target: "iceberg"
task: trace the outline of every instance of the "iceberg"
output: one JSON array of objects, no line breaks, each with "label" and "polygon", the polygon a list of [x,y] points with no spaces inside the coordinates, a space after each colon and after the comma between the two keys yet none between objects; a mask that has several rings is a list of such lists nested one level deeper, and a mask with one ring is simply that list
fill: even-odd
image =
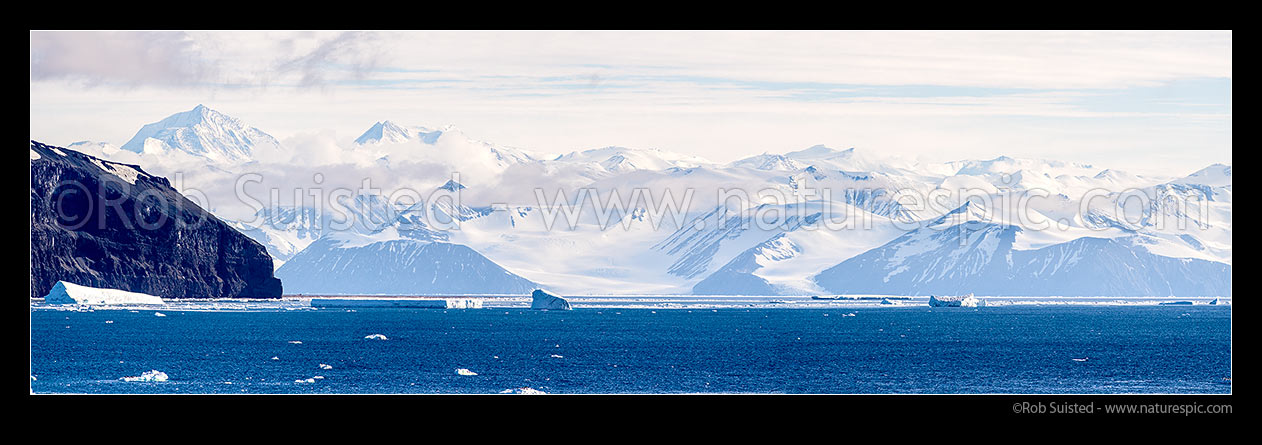
[{"label": "iceberg", "polygon": [[51,304],[111,305],[161,305],[165,302],[158,296],[115,289],[97,288],[79,285],[63,281],[58,281],[44,298],[46,303]]},{"label": "iceberg", "polygon": [[470,370],[466,368],[457,368],[456,373],[463,376],[474,376],[478,375],[477,373]]},{"label": "iceberg", "polygon": [[528,387],[520,387],[522,388],[507,389],[499,392],[502,394],[515,394],[534,395],[538,395],[547,394],[546,392],[538,390]]},{"label": "iceberg", "polygon": [[388,340],[388,339],[385,335],[381,334],[371,334],[369,335],[364,337],[365,339],[378,340]]},{"label": "iceberg", "polygon": [[570,303],[563,298],[539,289],[535,289],[532,293],[532,298],[531,309],[542,310],[572,310]]},{"label": "iceberg", "polygon": [[971,293],[963,296],[947,296],[941,297],[935,296],[931,296],[929,300],[930,307],[981,307],[985,305],[983,301],[976,298]]},{"label": "iceberg", "polygon": [[164,382],[168,380],[168,376],[166,373],[156,370],[151,370],[142,373],[140,376],[124,377],[119,379],[128,382]]}]

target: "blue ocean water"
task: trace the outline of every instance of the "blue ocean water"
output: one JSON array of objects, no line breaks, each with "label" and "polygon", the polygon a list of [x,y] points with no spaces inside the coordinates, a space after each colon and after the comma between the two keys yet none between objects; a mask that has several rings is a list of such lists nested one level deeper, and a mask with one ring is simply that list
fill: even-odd
[{"label": "blue ocean water", "polygon": [[[924,307],[796,309],[650,309],[584,308],[562,312],[513,309],[439,310],[415,309],[196,311],[162,310],[166,317],[156,317],[154,311],[100,310],[89,312],[31,310],[31,390],[35,393],[493,393],[524,386],[549,393],[1230,393],[1231,367],[1231,307],[1199,306],[1010,306],[973,309]],[[153,368],[170,376],[167,382],[123,382],[120,377],[136,376]],[[458,375],[456,368],[467,368],[478,375]],[[364,339],[371,334],[384,334],[389,340]]]}]

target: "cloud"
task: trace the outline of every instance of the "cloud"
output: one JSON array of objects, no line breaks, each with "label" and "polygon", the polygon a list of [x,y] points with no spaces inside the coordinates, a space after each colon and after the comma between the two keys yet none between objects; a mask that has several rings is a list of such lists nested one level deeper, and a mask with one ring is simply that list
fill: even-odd
[{"label": "cloud", "polygon": [[378,67],[380,60],[384,55],[381,45],[381,40],[375,33],[363,32],[343,32],[332,38],[320,40],[318,46],[308,52],[278,64],[276,69],[281,72],[294,72],[300,75],[299,85],[305,87],[325,85],[329,78],[345,78],[364,79]]},{"label": "cloud", "polygon": [[[814,145],[861,146],[914,155],[995,157],[1000,154],[1056,157],[1071,150],[1103,165],[1109,156],[1131,165],[1160,151],[1199,163],[1231,161],[1232,32],[588,32],[229,32],[193,31],[186,33],[31,33],[31,136],[40,139],[125,141],[143,124],[202,102],[281,138],[328,129],[343,143],[381,119],[433,127],[455,124],[477,138],[536,151],[556,153],[609,145],[668,149],[725,161],[766,151],[777,152]],[[326,158],[338,154],[327,141],[303,156]],[[87,88],[66,79],[100,87]]]},{"label": "cloud", "polygon": [[93,86],[105,84],[124,87],[190,85],[203,83],[214,78],[215,69],[203,59],[197,43],[183,32],[35,32],[30,33],[30,73],[32,81],[49,80],[77,80]]}]

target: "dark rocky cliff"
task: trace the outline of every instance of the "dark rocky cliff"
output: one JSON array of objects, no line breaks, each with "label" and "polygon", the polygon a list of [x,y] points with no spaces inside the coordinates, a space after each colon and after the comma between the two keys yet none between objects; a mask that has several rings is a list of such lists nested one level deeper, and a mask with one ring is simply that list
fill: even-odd
[{"label": "dark rocky cliff", "polygon": [[281,281],[273,276],[272,259],[260,244],[235,230],[178,193],[165,178],[148,175],[137,166],[106,161],[71,150],[31,141],[31,218],[30,222],[31,298],[44,296],[59,279],[87,286],[113,288],[156,295],[166,298],[279,298],[282,293]]}]

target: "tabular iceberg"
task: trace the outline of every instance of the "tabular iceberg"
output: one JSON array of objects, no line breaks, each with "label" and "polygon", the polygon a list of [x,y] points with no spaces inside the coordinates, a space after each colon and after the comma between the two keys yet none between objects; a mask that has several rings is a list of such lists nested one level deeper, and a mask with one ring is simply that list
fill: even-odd
[{"label": "tabular iceberg", "polygon": [[58,281],[44,298],[46,303],[53,304],[81,304],[104,305],[161,305],[165,302],[158,296],[114,289],[97,288],[79,285],[62,281]]},{"label": "tabular iceberg", "polygon": [[532,294],[532,298],[531,309],[544,310],[572,310],[571,306],[567,300],[540,289],[535,289]]}]

